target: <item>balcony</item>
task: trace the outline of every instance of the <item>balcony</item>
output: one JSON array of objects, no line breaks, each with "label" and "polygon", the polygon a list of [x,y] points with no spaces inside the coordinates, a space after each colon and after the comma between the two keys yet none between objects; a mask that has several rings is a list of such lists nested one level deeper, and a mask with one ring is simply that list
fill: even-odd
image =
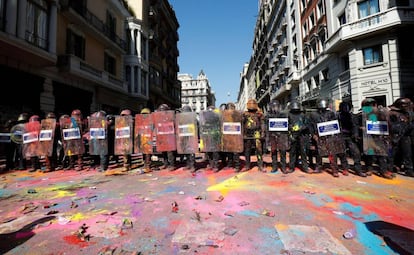
[{"label": "balcony", "polygon": [[411,24],[414,20],[414,8],[398,7],[394,7],[378,13],[343,25],[326,41],[326,51],[329,53],[339,50],[343,43],[343,42],[357,39],[357,38],[373,34],[374,33],[381,33],[394,27],[406,24]]},{"label": "balcony", "polygon": [[72,55],[61,55],[58,57],[58,61],[57,65],[60,72],[67,72],[73,75],[75,75],[88,81],[93,83],[100,84],[108,88],[123,92],[126,92],[126,83],[112,75],[104,71],[99,70],[86,63],[80,59]]},{"label": "balcony", "polygon": [[86,8],[79,8],[77,1],[59,0],[62,7],[62,15],[66,17],[70,22],[75,24],[80,27],[84,28],[85,32],[96,37],[96,38],[103,39],[103,42],[113,45],[117,48],[123,53],[125,53],[127,45],[125,41],[118,36],[115,32],[111,30],[107,24],[106,24]]},{"label": "balcony", "polygon": [[279,88],[273,91],[272,90],[271,97],[272,99],[276,99],[280,98],[290,92],[291,88],[291,85],[289,84],[285,84],[283,85]]}]

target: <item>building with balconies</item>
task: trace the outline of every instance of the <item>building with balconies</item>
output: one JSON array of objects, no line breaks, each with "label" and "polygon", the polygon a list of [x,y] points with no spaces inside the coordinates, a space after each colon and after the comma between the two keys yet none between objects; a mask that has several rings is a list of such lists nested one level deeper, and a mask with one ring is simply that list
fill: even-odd
[{"label": "building with balconies", "polygon": [[150,5],[148,22],[149,30],[149,74],[150,98],[148,104],[150,109],[157,108],[160,104],[167,103],[172,109],[181,107],[181,87],[177,75],[179,71],[178,59],[179,53],[177,44],[179,39],[178,32],[179,25],[173,9],[167,0],[149,0]]},{"label": "building with balconies", "polygon": [[[118,114],[122,108],[128,108],[137,113],[144,107],[153,107],[161,102],[176,102],[180,97],[180,91],[176,75],[178,70],[177,59],[178,24],[174,13],[167,0],[160,1],[150,0],[133,1],[123,0],[19,0],[0,1],[0,73],[3,79],[3,92],[0,97],[0,121],[16,117],[21,112],[43,116],[49,111],[53,111],[59,116],[63,114],[70,114],[73,109],[79,108],[85,117],[96,110],[103,110],[111,114]],[[156,11],[160,16],[154,18]]]},{"label": "building with balconies", "polygon": [[[408,1],[368,0],[347,2],[335,0],[316,1],[298,0],[279,1],[275,0],[260,1],[260,8],[255,31],[253,59],[250,64],[257,72],[253,74],[256,78],[256,84],[249,83],[249,86],[255,86],[256,98],[263,103],[274,98],[285,104],[289,101],[297,100],[308,108],[314,107],[317,100],[323,98],[329,99],[332,108],[336,110],[340,101],[350,101],[355,106],[353,110],[358,110],[362,100],[367,97],[375,98],[380,105],[388,106],[401,96],[414,97],[414,75],[413,48],[410,44],[409,34],[414,27],[414,3]],[[259,45],[264,45],[263,35],[267,36],[267,52],[261,52]],[[267,59],[263,56],[269,56],[267,70],[261,59]]]},{"label": "building with balconies", "polygon": [[195,79],[189,74],[178,74],[178,79],[181,84],[181,107],[185,105],[189,105],[193,111],[199,113],[200,111],[207,110],[207,106],[215,106],[216,100],[214,91],[212,89],[209,80],[202,69]]}]

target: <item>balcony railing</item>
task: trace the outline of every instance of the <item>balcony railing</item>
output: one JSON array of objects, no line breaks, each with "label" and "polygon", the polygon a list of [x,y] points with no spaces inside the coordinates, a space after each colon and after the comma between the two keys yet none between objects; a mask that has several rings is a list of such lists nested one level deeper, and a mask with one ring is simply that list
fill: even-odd
[{"label": "balcony railing", "polygon": [[79,8],[79,5],[74,1],[66,0],[62,0],[60,1],[63,10],[70,8],[82,17],[83,17],[87,24],[88,24],[100,32],[106,37],[120,47],[121,49],[126,50],[127,46],[126,42],[116,35],[116,33],[106,24],[86,8]]},{"label": "balcony railing", "polygon": [[104,71],[102,71],[86,63],[80,59],[74,56],[70,55],[60,55],[58,58],[58,62],[57,66],[61,72],[68,72],[90,81],[94,83],[101,84],[109,88],[125,91],[126,85],[124,81],[119,79],[112,75]]},{"label": "balcony railing", "polygon": [[342,25],[326,42],[326,49],[327,51],[331,50],[342,41],[355,39],[357,37],[373,31],[378,31],[392,27],[408,23],[412,23],[414,20],[414,8],[400,7],[394,7],[384,11],[365,17],[354,22],[347,23]]}]

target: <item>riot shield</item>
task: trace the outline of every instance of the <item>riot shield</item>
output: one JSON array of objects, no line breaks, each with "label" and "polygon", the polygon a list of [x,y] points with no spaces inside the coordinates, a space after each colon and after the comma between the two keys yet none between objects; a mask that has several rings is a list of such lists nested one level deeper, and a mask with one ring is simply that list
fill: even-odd
[{"label": "riot shield", "polygon": [[345,143],[341,135],[340,126],[338,120],[332,120],[324,122],[318,123],[317,122],[318,137],[317,146],[318,150],[318,154],[322,156],[337,155],[335,154],[345,153],[346,149]]},{"label": "riot shield", "polygon": [[136,114],[135,116],[134,145],[134,150],[136,153],[151,154],[152,154],[153,150],[153,133],[154,125],[153,118],[152,114]]},{"label": "riot shield", "polygon": [[23,144],[23,135],[25,131],[25,125],[22,123],[21,123],[13,126],[10,131],[10,137],[11,141],[17,144]]},{"label": "riot shield", "polygon": [[391,146],[391,141],[389,133],[389,123],[388,118],[386,113],[381,111],[375,112],[368,112],[363,109],[362,118],[362,124],[364,128],[364,131],[362,136],[363,140],[363,154],[368,155],[386,156],[390,156]]},{"label": "riot shield", "polygon": [[133,131],[133,127],[134,121],[132,116],[116,116],[115,119],[115,140],[114,147],[115,145],[114,151],[115,155],[128,155],[133,153],[133,135],[134,135]]},{"label": "riot shield", "polygon": [[199,124],[200,140],[200,152],[217,152],[221,151],[222,142],[221,125],[221,112],[217,111],[212,111],[207,110],[199,112],[199,116],[200,120]]},{"label": "riot shield", "polygon": [[154,132],[155,130],[156,142],[156,152],[176,151],[176,147],[175,124],[175,112],[171,110],[166,111],[161,111],[152,113],[155,127]]},{"label": "riot shield", "polygon": [[243,142],[242,121],[242,112],[235,110],[224,110],[222,113],[222,129],[221,127],[222,135],[222,152],[228,152],[239,153],[243,152],[244,146]]},{"label": "riot shield", "polygon": [[89,145],[89,154],[92,155],[107,155],[108,153],[108,148],[107,129],[107,125],[106,118],[102,116],[102,117],[91,116],[88,121],[89,131],[89,138],[90,136]]},{"label": "riot shield", "polygon": [[56,121],[55,119],[48,118],[46,119],[41,120],[41,128],[39,136],[39,145],[40,143],[39,150],[39,155],[44,156],[52,156],[53,151],[54,139],[55,135]]},{"label": "riot shield", "polygon": [[274,152],[278,150],[286,151],[290,148],[288,128],[288,118],[283,116],[270,116],[267,118],[266,129],[268,140],[268,145],[270,145],[271,151]]},{"label": "riot shield", "polygon": [[175,123],[176,131],[177,153],[180,154],[193,154],[198,152],[198,131],[197,114],[194,112],[182,112],[176,114]]},{"label": "riot shield", "polygon": [[40,156],[39,153],[39,146],[40,148],[39,140],[40,126],[40,122],[36,121],[32,122],[25,123],[25,131],[23,135],[23,140],[22,155],[26,158],[34,157],[36,156]]},{"label": "riot shield", "polygon": [[60,118],[59,122],[61,129],[63,146],[64,150],[65,156],[80,155],[84,154],[85,150],[82,138],[82,128],[74,118],[67,116]]}]

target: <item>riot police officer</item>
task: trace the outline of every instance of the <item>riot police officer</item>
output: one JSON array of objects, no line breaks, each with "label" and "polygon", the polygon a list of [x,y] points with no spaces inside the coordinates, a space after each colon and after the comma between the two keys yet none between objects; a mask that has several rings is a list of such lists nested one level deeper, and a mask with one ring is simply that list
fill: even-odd
[{"label": "riot police officer", "polygon": [[409,98],[402,97],[397,99],[390,107],[389,115],[392,146],[391,167],[393,167],[398,155],[399,157],[399,165],[403,166],[405,174],[408,176],[414,177],[412,153],[412,145],[411,134],[413,127],[413,122],[412,117],[410,114],[410,110],[412,103]]},{"label": "riot police officer", "polygon": [[[271,172],[276,172],[278,169],[278,165],[280,165],[281,170],[284,174],[288,173],[286,166],[286,156],[289,149],[288,122],[287,113],[281,110],[281,106],[279,100],[274,99],[269,102],[268,107],[268,112],[265,117],[266,129],[266,138],[267,142],[270,146],[271,155],[272,161],[272,168]],[[278,153],[280,158],[280,162],[278,159]]]},{"label": "riot police officer", "polygon": [[[156,144],[156,148],[157,152],[161,152],[163,160],[163,165],[159,168],[163,169],[167,168],[168,170],[172,171],[176,169],[176,145],[174,123],[175,119],[175,115],[174,111],[170,110],[169,104],[162,103],[164,104],[159,105],[154,115],[154,121],[156,126],[155,131],[157,139]],[[169,114],[168,119],[157,119],[157,112],[168,112]],[[160,128],[168,129],[170,128],[174,129],[169,131],[174,132],[174,133],[162,135],[162,138],[160,136]],[[161,139],[165,139],[165,141],[159,141]],[[160,144],[163,143],[163,145]]]},{"label": "riot police officer", "polygon": [[200,127],[199,125],[200,132],[200,148],[201,152],[205,152],[206,158],[208,162],[209,167],[215,172],[219,172],[219,164],[221,145],[221,112],[212,105],[207,107],[207,111],[202,111],[199,113],[200,119]]},{"label": "riot police officer", "polygon": [[362,148],[363,156],[368,176],[374,169],[374,162],[379,166],[379,175],[384,178],[388,179],[392,179],[395,177],[389,169],[389,164],[388,160],[390,157],[389,152],[391,151],[390,142],[391,144],[389,133],[388,134],[389,127],[388,114],[384,108],[379,109],[376,100],[372,98],[365,98],[361,103],[361,111],[358,115],[358,124],[360,128],[362,140]]},{"label": "riot police officer", "polygon": [[338,118],[341,129],[342,136],[344,140],[347,149],[354,162],[354,169],[357,174],[362,177],[366,177],[368,175],[362,170],[361,161],[361,153],[358,146],[358,142],[360,139],[358,131],[359,128],[357,123],[356,116],[352,112],[352,103],[343,101],[339,105],[339,109]]},{"label": "riot police officer", "polygon": [[181,158],[185,158],[186,168],[192,172],[192,173],[196,172],[195,163],[195,154],[198,150],[198,124],[196,116],[196,113],[194,113],[189,105],[184,105],[180,111],[176,113],[176,132],[177,152]]},{"label": "riot police officer", "polygon": [[300,105],[297,101],[292,101],[289,106],[288,123],[289,141],[290,145],[289,158],[289,170],[286,172],[290,173],[294,171],[296,164],[298,160],[298,155],[300,156],[302,164],[302,171],[311,174],[313,169],[310,170],[307,155],[307,142],[309,135],[309,127],[308,120],[302,109]]},{"label": "riot police officer", "polygon": [[[341,162],[342,174],[344,175],[348,175],[348,170],[349,166],[345,154],[345,144],[340,131],[339,121],[335,123],[338,119],[335,113],[328,106],[328,101],[325,99],[319,99],[317,105],[317,111],[311,113],[310,118],[311,125],[310,125],[312,137],[316,142],[317,146],[316,163],[316,170],[320,171],[323,163],[322,158],[326,156],[328,157],[333,177],[339,177],[339,172],[337,162],[337,158],[339,157]],[[322,128],[317,127],[322,125]]]},{"label": "riot police officer", "polygon": [[[16,125],[12,127],[12,133],[14,133],[13,130],[14,128],[16,131],[16,133],[21,133],[19,134],[11,137],[12,141],[16,143],[16,155],[15,159],[17,162],[17,168],[18,170],[22,170],[26,169],[26,159],[24,155],[23,154],[23,145],[22,134],[24,131],[24,127],[25,123],[27,123],[29,118],[29,114],[27,113],[20,113],[18,117]],[[16,139],[12,138],[16,137]]]},{"label": "riot police officer", "polygon": [[258,167],[260,172],[266,172],[266,169],[264,168],[263,153],[262,141],[265,136],[264,115],[260,110],[259,112],[257,101],[254,99],[249,99],[247,103],[247,111],[243,111],[243,128],[244,150],[244,154],[246,162],[245,167],[246,170],[249,170],[251,166],[251,153],[254,148],[256,154]]}]

